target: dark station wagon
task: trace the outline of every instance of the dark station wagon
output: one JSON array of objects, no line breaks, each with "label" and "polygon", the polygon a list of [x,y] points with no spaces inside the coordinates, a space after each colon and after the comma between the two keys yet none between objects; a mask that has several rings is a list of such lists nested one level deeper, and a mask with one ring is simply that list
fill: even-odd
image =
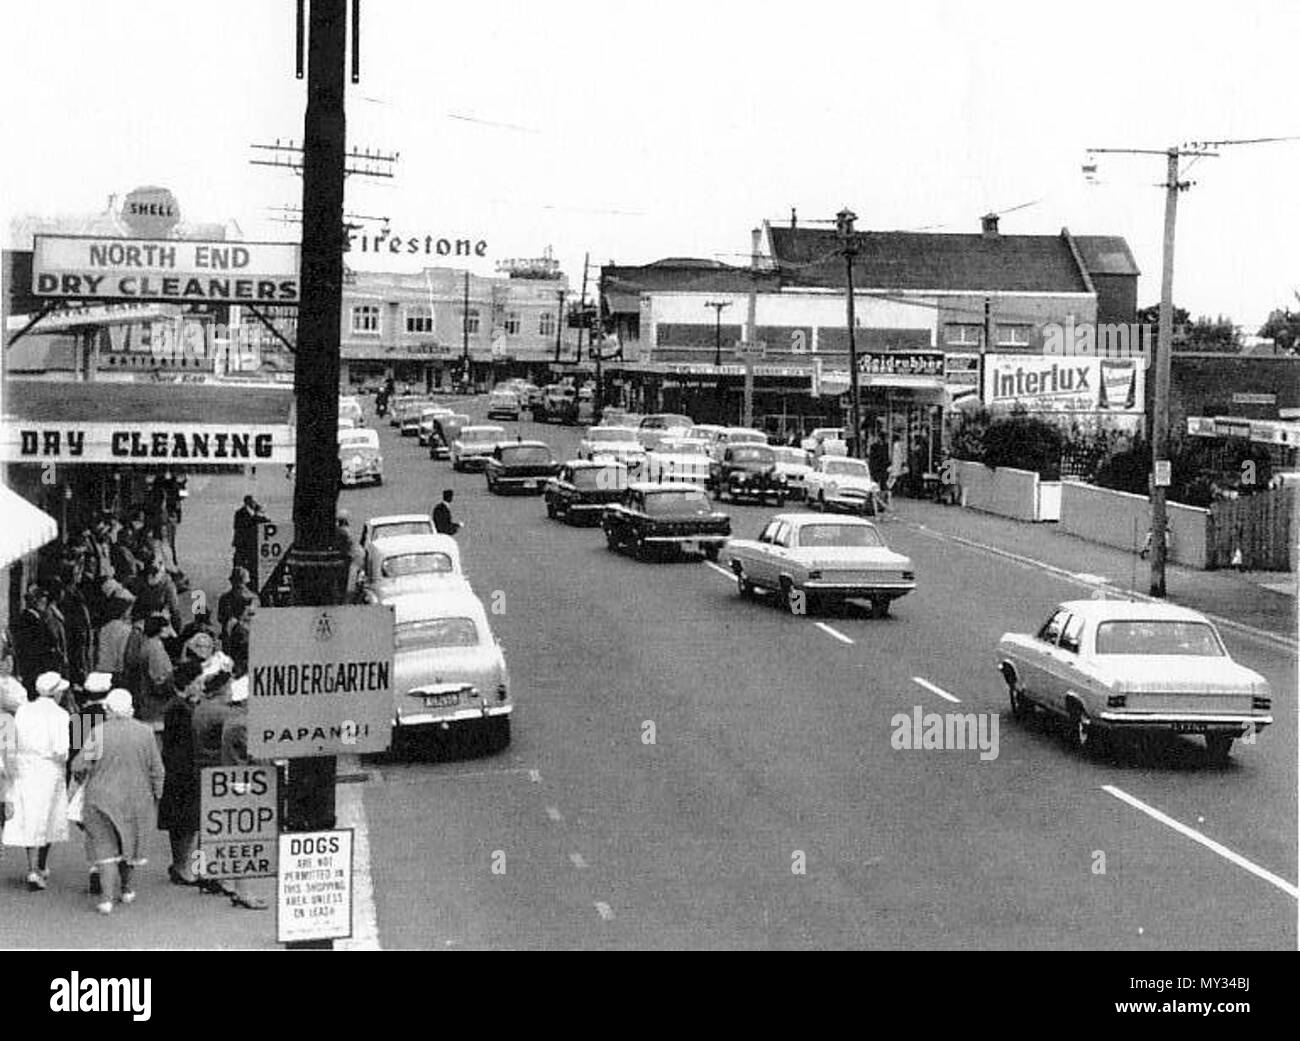
[{"label": "dark station wagon", "polygon": [[661,484],[637,483],[629,486],[619,502],[605,509],[601,522],[610,551],[630,548],[638,556],[646,556],[655,551],[672,550],[679,553],[702,554],[713,560],[731,535],[730,516],[714,509],[704,489],[698,486],[679,483]]}]

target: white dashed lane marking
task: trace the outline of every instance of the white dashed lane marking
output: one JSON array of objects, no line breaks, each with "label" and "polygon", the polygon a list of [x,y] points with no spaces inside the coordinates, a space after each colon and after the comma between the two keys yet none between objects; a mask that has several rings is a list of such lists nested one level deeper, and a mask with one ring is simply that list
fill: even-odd
[{"label": "white dashed lane marking", "polygon": [[1294,899],[1300,898],[1300,889],[1294,884],[1267,870],[1195,829],[1180,822],[1113,785],[1103,785],[1102,790],[1146,814],[1155,820],[1211,850],[1230,862],[1281,890]]},{"label": "white dashed lane marking", "polygon": [[549,819],[557,823],[562,823],[564,818],[561,812],[557,807],[551,806],[546,806],[545,811]]},{"label": "white dashed lane marking", "polygon": [[834,638],[846,644],[853,645],[855,641],[824,622],[815,622],[814,625]]},{"label": "white dashed lane marking", "polygon": [[581,853],[575,853],[569,853],[569,859],[576,869],[584,869],[588,867],[588,865]]},{"label": "white dashed lane marking", "polygon": [[961,703],[961,699],[951,694],[934,684],[920,677],[913,677],[913,682],[938,695],[954,703]]}]

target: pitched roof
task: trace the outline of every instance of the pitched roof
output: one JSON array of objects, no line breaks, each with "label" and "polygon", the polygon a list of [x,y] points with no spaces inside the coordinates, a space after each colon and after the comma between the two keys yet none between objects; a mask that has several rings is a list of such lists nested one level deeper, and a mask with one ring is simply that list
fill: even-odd
[{"label": "pitched roof", "polygon": [[[858,251],[854,266],[856,284],[865,288],[1023,292],[1085,292],[1089,291],[1064,235],[942,234],[886,231],[856,233]],[[838,233],[829,229],[770,227],[770,243],[785,285],[842,288],[846,276]]]},{"label": "pitched roof", "polygon": [[1139,275],[1140,271],[1126,241],[1120,236],[1109,236],[1075,235],[1073,239],[1085,266],[1091,275]]},{"label": "pitched roof", "polygon": [[[634,266],[607,265],[601,268],[601,286],[607,309],[612,313],[638,312],[640,293],[676,291],[693,292],[747,293],[752,285],[751,268],[732,266],[715,261],[691,258],[667,258],[650,264]],[[778,289],[778,277],[772,272],[762,272],[759,277],[759,291]]]}]

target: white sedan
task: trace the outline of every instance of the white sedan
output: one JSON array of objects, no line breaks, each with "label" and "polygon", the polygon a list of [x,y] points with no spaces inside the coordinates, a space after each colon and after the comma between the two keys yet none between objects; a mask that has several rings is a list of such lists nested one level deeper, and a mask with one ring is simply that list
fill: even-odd
[{"label": "white sedan", "polygon": [[805,497],[809,505],[821,510],[839,510],[875,516],[877,508],[878,484],[871,478],[868,466],[864,461],[838,456],[822,456],[814,469],[804,476]]},{"label": "white sedan", "polygon": [[503,427],[495,425],[471,425],[462,428],[458,437],[453,441],[450,452],[452,466],[455,471],[481,471],[485,469],[488,461],[499,442],[506,438],[506,433]]},{"label": "white sedan", "polygon": [[598,425],[589,428],[578,447],[578,458],[594,461],[599,456],[610,458],[622,463],[637,473],[645,461],[646,451],[639,440],[635,428]]},{"label": "white sedan", "polygon": [[468,588],[456,539],[444,534],[413,534],[384,537],[373,540],[366,548],[361,598],[367,603],[388,603],[398,596],[416,592]]}]

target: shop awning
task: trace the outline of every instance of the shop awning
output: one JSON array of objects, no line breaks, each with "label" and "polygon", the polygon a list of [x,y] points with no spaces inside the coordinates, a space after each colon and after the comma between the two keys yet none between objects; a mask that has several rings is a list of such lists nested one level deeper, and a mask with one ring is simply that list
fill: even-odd
[{"label": "shop awning", "polygon": [[50,516],[5,486],[0,485],[0,515],[3,519],[0,529],[0,567],[5,567],[55,539],[58,534],[57,522]]}]

